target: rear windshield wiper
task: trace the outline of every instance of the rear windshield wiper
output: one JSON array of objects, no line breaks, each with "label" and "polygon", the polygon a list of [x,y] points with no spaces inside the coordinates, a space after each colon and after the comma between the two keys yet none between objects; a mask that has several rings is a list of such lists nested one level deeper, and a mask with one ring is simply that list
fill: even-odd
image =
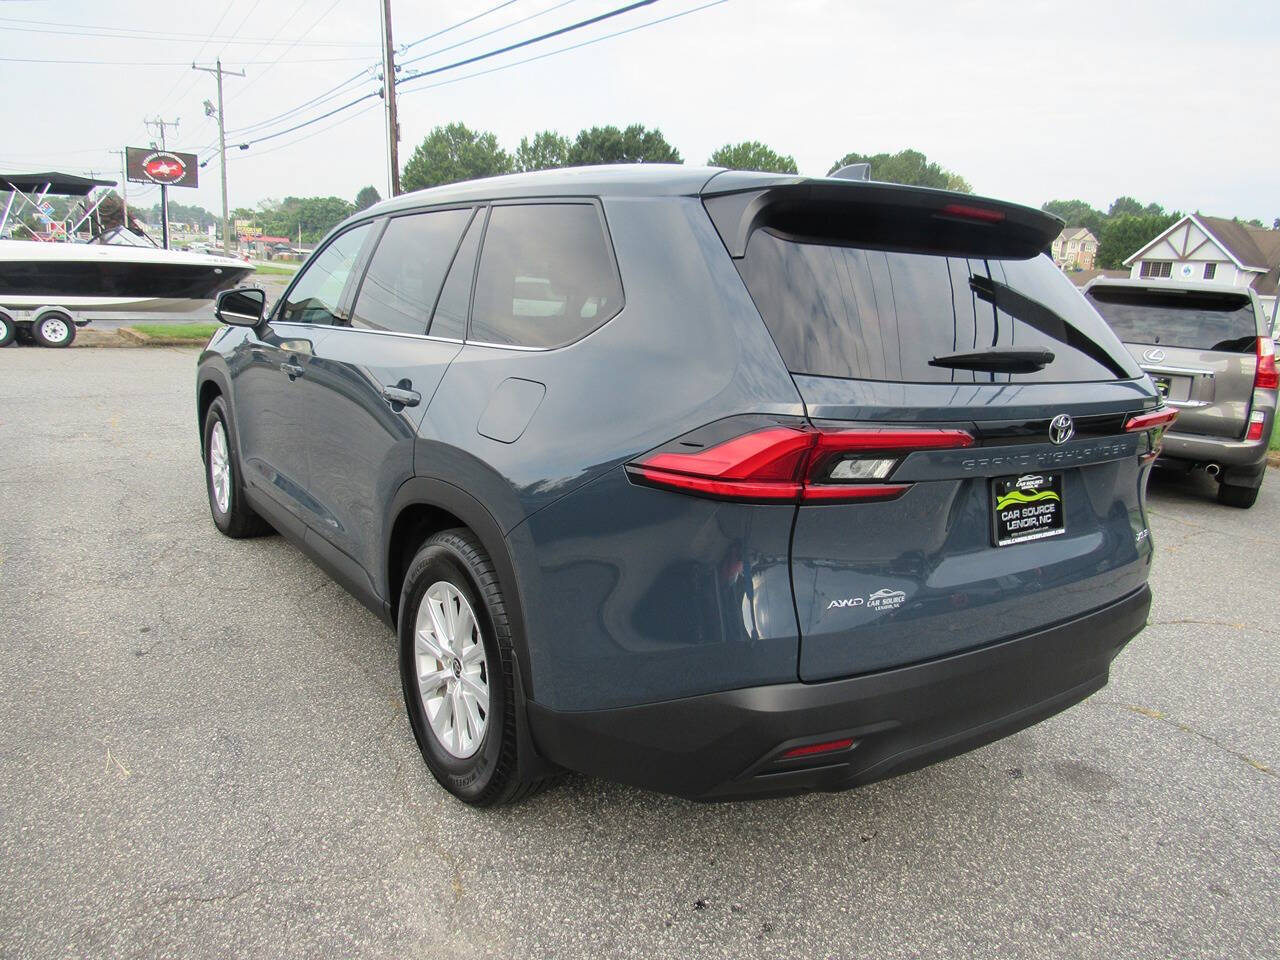
[{"label": "rear windshield wiper", "polygon": [[1008,286],[983,276],[971,276],[969,286],[976,296],[1047,336],[1090,357],[1119,379],[1127,379],[1132,375],[1107,350],[1070,322],[1043,304],[1022,294]]},{"label": "rear windshield wiper", "polygon": [[988,372],[1013,373],[1033,373],[1041,370],[1055,359],[1055,353],[1043,348],[995,347],[979,351],[956,353],[935,357],[928,361],[930,366]]}]

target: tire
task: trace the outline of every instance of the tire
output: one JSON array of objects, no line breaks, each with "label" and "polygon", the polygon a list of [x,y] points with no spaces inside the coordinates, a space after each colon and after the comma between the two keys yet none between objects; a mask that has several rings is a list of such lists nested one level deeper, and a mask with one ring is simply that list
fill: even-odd
[{"label": "tire", "polygon": [[1223,505],[1243,509],[1251,508],[1255,504],[1261,484],[1253,487],[1229,485],[1224,483],[1219,485],[1217,495],[1218,502]]},{"label": "tire", "polygon": [[0,348],[7,346],[16,338],[16,325],[10,316],[4,312],[0,312]]},{"label": "tire", "polygon": [[206,413],[203,438],[205,480],[211,514],[217,528],[225,535],[235,540],[265,535],[274,531],[250,506],[244,496],[242,475],[231,433],[224,399],[216,397]]},{"label": "tire", "polygon": [[[401,595],[399,623],[400,667],[404,697],[412,731],[428,768],[442,787],[467,804],[488,808],[525,798],[546,785],[548,779],[521,780],[518,770],[513,652],[506,605],[490,558],[471,532],[463,527],[437,533],[425,541],[408,568]],[[420,679],[424,674],[438,681],[425,688]]]},{"label": "tire", "polygon": [[42,347],[63,348],[74,342],[77,328],[69,315],[55,311],[51,311],[42,315],[36,320],[32,322],[30,328],[33,339]]}]

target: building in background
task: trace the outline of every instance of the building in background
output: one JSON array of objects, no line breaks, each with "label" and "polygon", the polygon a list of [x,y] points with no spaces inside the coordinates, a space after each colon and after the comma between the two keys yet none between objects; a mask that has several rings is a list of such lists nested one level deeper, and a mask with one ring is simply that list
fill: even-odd
[{"label": "building in background", "polygon": [[1262,302],[1269,320],[1274,319],[1278,276],[1280,272],[1280,231],[1256,227],[1236,221],[1196,214],[1185,216],[1124,261],[1132,279],[1167,279],[1175,281],[1206,281],[1253,289]]},{"label": "building in background", "polygon": [[1061,269],[1073,271],[1094,269],[1099,243],[1098,239],[1085,227],[1069,227],[1063,229],[1051,245],[1051,252],[1053,260]]}]

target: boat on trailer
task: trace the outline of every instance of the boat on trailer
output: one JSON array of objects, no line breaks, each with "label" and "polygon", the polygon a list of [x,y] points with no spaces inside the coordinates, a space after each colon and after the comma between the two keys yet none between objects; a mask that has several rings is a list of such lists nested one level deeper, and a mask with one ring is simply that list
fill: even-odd
[{"label": "boat on trailer", "polygon": [[[0,174],[0,191],[11,191],[0,220],[0,347],[20,335],[47,346],[67,346],[74,340],[76,328],[95,320],[192,313],[206,308],[220,291],[233,287],[256,268],[248,262],[227,256],[166,250],[122,228],[106,232],[89,241],[76,239],[80,230],[92,221],[104,199],[115,182],[56,173]],[[4,239],[10,222],[30,208],[48,220],[47,195],[84,197],[79,217],[59,224],[49,236],[34,233],[23,223],[16,228],[31,234],[29,239]]]}]

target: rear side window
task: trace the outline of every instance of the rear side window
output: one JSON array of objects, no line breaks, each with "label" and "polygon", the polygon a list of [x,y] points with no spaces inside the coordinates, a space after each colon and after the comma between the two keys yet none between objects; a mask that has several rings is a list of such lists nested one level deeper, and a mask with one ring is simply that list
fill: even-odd
[{"label": "rear side window", "polygon": [[1159,291],[1101,285],[1091,288],[1087,295],[1121,341],[1227,352],[1254,353],[1258,334],[1252,301],[1242,295],[1196,291]]},{"label": "rear side window", "polygon": [[600,214],[594,205],[564,203],[493,206],[480,259],[469,339],[487,343],[547,348],[567,344],[596,329],[619,312],[622,304],[622,290]]},{"label": "rear side window", "polygon": [[[789,240],[762,228],[752,234],[738,269],[792,373],[831,377],[900,382],[1059,382],[1115,380],[1118,374],[1139,375],[1123,347],[1047,257],[1007,260],[909,253]],[[1054,357],[1042,370],[1029,373],[994,373],[929,365],[931,359],[953,354],[1011,347],[1048,349]]]},{"label": "rear side window", "polygon": [[432,310],[463,230],[472,212],[469,208],[416,214],[391,218],[381,238],[362,282],[351,320],[353,327],[377,330],[420,334],[425,333]]}]

